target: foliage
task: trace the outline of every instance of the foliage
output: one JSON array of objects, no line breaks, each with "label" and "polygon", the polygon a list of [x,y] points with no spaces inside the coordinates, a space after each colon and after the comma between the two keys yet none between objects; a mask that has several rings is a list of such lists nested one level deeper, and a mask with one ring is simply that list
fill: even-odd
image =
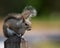
[{"label": "foliage", "polygon": [[25,6],[30,5],[31,5],[36,8],[37,12],[38,10],[38,15],[40,15],[45,14],[43,15],[49,14],[53,12],[60,12],[60,0],[0,0],[0,15],[4,15],[8,13],[13,13],[11,12],[19,13],[23,11],[21,10],[23,10]]}]

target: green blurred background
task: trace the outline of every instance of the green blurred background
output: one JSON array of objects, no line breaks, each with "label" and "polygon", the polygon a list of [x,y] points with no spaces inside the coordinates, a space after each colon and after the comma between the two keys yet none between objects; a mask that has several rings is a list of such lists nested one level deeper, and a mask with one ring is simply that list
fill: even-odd
[{"label": "green blurred background", "polygon": [[[1,38],[3,36],[3,32],[2,28],[3,24],[3,18],[9,13],[21,13],[25,6],[29,6],[30,5],[34,7],[37,11],[37,16],[33,18],[32,19],[32,29],[31,34],[29,33],[27,33],[27,37],[29,34],[31,37],[32,39],[32,36],[31,35],[36,36],[36,34],[39,35],[37,34],[41,35],[42,33],[42,38],[44,36],[45,38],[46,35],[57,34],[58,35],[59,34],[60,36],[60,0],[0,0],[0,20],[1,18],[0,23],[0,29],[1,27],[0,32],[1,33],[0,36]],[[38,41],[33,44],[33,48],[60,48],[60,43],[54,43],[53,41],[49,41],[45,40],[40,42],[40,40]],[[38,38],[40,37],[35,37]],[[35,31],[36,31],[36,32],[35,33]],[[28,36],[28,38],[29,38],[29,37]],[[33,38],[34,40],[34,37]]]},{"label": "green blurred background", "polygon": [[40,18],[44,18],[49,19],[51,15],[52,18],[56,16],[60,16],[60,0],[0,0],[0,15],[3,16],[4,16],[9,13],[21,13],[25,6],[31,5],[31,6],[35,7],[38,12],[38,13],[37,17]]}]

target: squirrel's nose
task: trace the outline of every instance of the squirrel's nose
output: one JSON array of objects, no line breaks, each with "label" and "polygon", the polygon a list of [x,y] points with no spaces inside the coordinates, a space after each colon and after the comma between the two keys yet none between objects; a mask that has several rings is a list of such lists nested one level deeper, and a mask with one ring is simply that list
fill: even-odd
[{"label": "squirrel's nose", "polygon": [[30,28],[26,29],[29,31],[32,29]]},{"label": "squirrel's nose", "polygon": [[31,29],[28,29],[29,32]]}]

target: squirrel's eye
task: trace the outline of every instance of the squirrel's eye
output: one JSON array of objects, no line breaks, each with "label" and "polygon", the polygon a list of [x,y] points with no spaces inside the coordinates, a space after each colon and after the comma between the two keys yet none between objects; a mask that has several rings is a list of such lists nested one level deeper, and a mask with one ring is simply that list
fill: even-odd
[{"label": "squirrel's eye", "polygon": [[25,23],[26,26],[29,26],[27,25],[29,24]]}]

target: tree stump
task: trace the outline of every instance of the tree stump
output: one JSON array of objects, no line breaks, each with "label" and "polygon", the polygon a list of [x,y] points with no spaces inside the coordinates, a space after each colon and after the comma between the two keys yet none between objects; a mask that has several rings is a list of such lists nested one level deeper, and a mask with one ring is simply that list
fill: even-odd
[{"label": "tree stump", "polygon": [[11,37],[7,39],[4,43],[4,48],[20,48],[21,38],[16,36],[12,37]]}]

